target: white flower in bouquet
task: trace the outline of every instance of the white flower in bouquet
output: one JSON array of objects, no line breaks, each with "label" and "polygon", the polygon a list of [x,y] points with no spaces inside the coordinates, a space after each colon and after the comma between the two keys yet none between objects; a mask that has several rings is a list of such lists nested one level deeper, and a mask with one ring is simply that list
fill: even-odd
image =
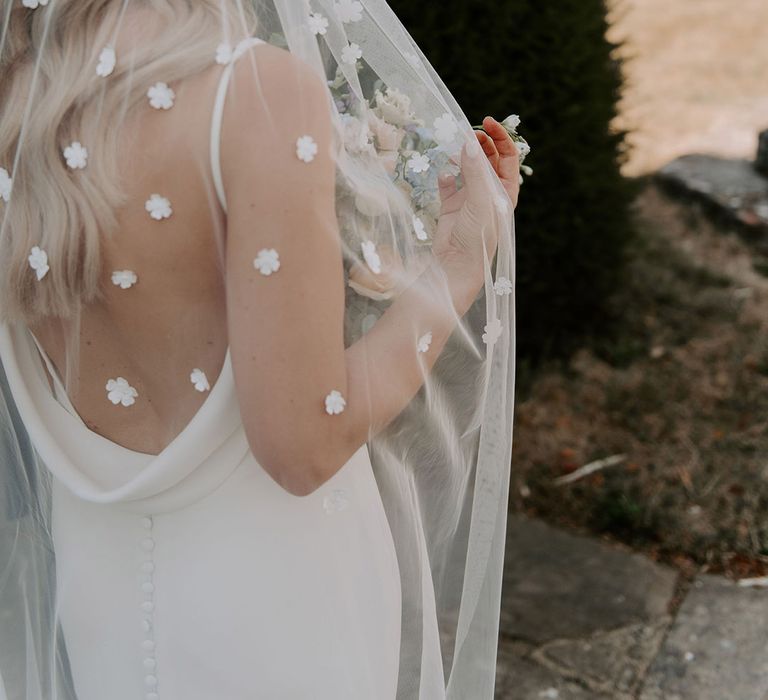
[{"label": "white flower in bouquet", "polygon": [[515,114],[512,114],[502,121],[501,124],[506,128],[508,132],[516,133],[517,127],[521,124],[521,120],[519,116]]},{"label": "white flower in bouquet", "polygon": [[514,141],[521,161],[528,155],[529,155],[531,150],[529,144],[524,140]]},{"label": "white flower in bouquet", "polygon": [[368,126],[374,137],[377,146],[380,151],[397,151],[401,146],[405,133],[403,129],[389,123],[383,119],[371,110],[368,114]]},{"label": "white flower in bouquet", "polygon": [[397,89],[388,87],[384,92],[377,90],[374,97],[375,109],[376,115],[390,124],[400,127],[415,124],[423,124],[416,117],[412,109],[411,101],[409,97]]},{"label": "white flower in bouquet", "polygon": [[373,135],[367,123],[358,118],[344,113],[341,118],[344,131],[343,133],[345,146],[348,152],[356,154],[369,153],[374,153],[374,150],[372,141]]}]

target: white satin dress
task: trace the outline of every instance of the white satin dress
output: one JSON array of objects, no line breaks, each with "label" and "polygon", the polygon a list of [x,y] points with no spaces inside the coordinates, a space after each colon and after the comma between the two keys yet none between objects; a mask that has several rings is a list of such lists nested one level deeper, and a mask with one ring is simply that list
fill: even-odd
[{"label": "white satin dress", "polygon": [[[295,497],[282,490],[256,461],[249,448],[240,415],[229,354],[205,403],[180,435],[157,457],[126,449],[88,429],[68,401],[60,381],[52,394],[41,355],[26,327],[1,326],[0,353],[18,409],[38,454],[53,476],[52,526],[56,560],[57,606],[78,700],[394,700],[397,687],[401,624],[401,584],[393,539],[365,445],[321,488],[307,497]],[[214,172],[221,196],[217,141],[221,110],[217,100],[213,131]]]}]

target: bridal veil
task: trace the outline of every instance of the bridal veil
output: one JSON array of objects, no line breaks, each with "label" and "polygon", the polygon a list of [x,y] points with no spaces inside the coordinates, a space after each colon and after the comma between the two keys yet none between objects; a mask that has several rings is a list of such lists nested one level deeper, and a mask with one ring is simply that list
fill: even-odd
[{"label": "bridal veil", "polygon": [[[362,338],[428,262],[441,208],[440,176],[460,176],[462,146],[475,137],[462,109],[384,0],[106,0],[84,3],[62,0],[3,0],[0,41],[0,254],[0,303],[6,323],[44,310],[67,319],[67,368],[78,365],[78,305],[97,297],[99,236],[109,236],[114,208],[122,205],[118,164],[111,157],[122,125],[147,99],[159,115],[173,106],[175,87],[204,70],[239,70],[258,92],[261,79],[247,39],[255,36],[294,55],[296,68],[322,77],[334,139],[336,213],[344,257],[346,347]],[[514,279],[513,208],[501,185],[491,179],[499,248],[485,259],[485,285],[467,314],[460,319],[434,367],[425,373],[423,386],[394,421],[369,437],[368,449],[395,546],[400,573],[403,605],[398,700],[489,700],[493,697],[511,453],[514,380]],[[40,450],[32,443],[3,373],[0,409],[0,699],[33,700],[74,698],[66,646],[57,612],[56,550],[51,533],[51,473]],[[70,85],[58,84],[61,38],[74,23],[84,28],[90,43],[81,47]],[[144,44],[132,51],[116,41],[134,5],[150,7],[159,20],[141,33]],[[284,134],[275,123],[273,138],[293,157],[308,165],[318,152],[311,134]],[[281,274],[278,239],[253,262],[262,274]],[[158,191],[145,202],[148,221],[171,216],[172,204]],[[210,207],[227,196],[219,173],[200,162],[211,184]],[[129,405],[133,398],[129,383],[115,379],[109,400]],[[234,84],[223,82],[222,92],[212,96],[211,114],[229,98]],[[424,352],[432,340],[426,329],[414,337],[414,353]],[[111,281],[126,288],[137,282],[128,269]],[[437,667],[445,681],[438,689],[424,680]],[[201,372],[190,380],[203,391],[210,379]],[[294,197],[313,197],[315,192],[286,192],[286,208]],[[46,183],[47,201],[35,194],[40,176]],[[324,406],[330,412],[344,407],[331,395]],[[66,230],[76,231],[76,244],[61,243]],[[307,109],[308,101],[294,95],[295,110]],[[431,304],[451,302],[436,289]],[[181,327],[167,329],[184,343]],[[286,81],[286,91],[302,83]],[[366,550],[348,554],[365,559]],[[309,297],[305,314],[314,313]],[[218,234],[225,249],[224,227]]]}]

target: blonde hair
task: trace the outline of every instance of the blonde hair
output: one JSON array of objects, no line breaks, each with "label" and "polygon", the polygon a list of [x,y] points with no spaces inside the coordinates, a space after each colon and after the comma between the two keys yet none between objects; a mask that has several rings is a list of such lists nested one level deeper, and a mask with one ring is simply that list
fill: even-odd
[{"label": "blonde hair", "polygon": [[[124,201],[116,159],[120,127],[132,109],[146,99],[146,90],[160,75],[170,84],[210,67],[218,45],[237,34],[252,33],[256,24],[254,4],[235,0],[55,0],[33,11],[15,2],[7,2],[0,37],[0,166],[12,175],[12,196],[7,204],[0,200],[0,319],[30,323],[45,317],[73,318],[82,303],[98,298],[101,266],[100,241],[116,229],[115,211]],[[151,41],[131,47],[130,55],[119,60],[108,80],[97,78],[96,67],[102,49],[115,43],[134,9],[153,12],[158,21]],[[99,158],[89,158],[87,169],[71,171],[64,162],[63,149],[74,141],[80,141]],[[43,280],[38,282],[27,258],[34,245],[47,251],[50,270]]]}]

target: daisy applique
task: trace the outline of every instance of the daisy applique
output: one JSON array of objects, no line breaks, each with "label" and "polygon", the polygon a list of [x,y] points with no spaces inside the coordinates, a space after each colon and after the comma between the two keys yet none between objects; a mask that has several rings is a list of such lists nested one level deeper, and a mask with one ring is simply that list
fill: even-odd
[{"label": "daisy applique", "polygon": [[494,289],[497,295],[502,296],[508,295],[512,293],[513,289],[513,285],[510,279],[501,275],[494,284]]},{"label": "daisy applique", "polygon": [[105,47],[100,53],[96,70],[97,75],[101,77],[107,77],[114,71],[116,64],[116,53],[113,47]]},{"label": "daisy applique", "polygon": [[6,168],[0,168],[0,198],[7,203],[10,199],[12,187],[12,179]]},{"label": "daisy applique", "polygon": [[258,253],[253,262],[254,268],[258,270],[263,276],[269,276],[280,269],[280,261],[278,252],[274,249],[261,249]]},{"label": "daisy applique", "polygon": [[362,242],[361,246],[364,259],[371,271],[375,274],[380,274],[382,270],[380,257],[376,249],[375,242],[368,240]]},{"label": "daisy applique", "polygon": [[43,279],[49,270],[48,258],[47,253],[38,246],[34,246],[31,250],[28,259],[31,269],[35,271],[37,280],[39,281]]},{"label": "daisy applique", "polygon": [[359,22],[362,18],[363,6],[359,0],[338,0],[334,4],[334,10],[339,19],[344,23]]},{"label": "daisy applique", "polygon": [[428,236],[424,222],[418,217],[414,216],[413,219],[413,227],[416,237],[420,241],[426,241],[428,238]]},{"label": "daisy applique", "polygon": [[112,285],[118,286],[122,289],[129,289],[138,282],[138,277],[135,272],[128,270],[120,270],[118,271],[113,271],[111,277]]},{"label": "daisy applique", "polygon": [[87,150],[80,142],[76,141],[67,146],[63,151],[63,155],[66,161],[67,166],[71,169],[83,169],[87,166],[88,152]]},{"label": "daisy applique", "polygon": [[407,167],[415,173],[424,173],[428,171],[430,167],[430,161],[428,156],[424,154],[415,154],[407,161]]},{"label": "daisy applique", "polygon": [[167,110],[173,107],[175,97],[175,93],[165,82],[159,82],[148,89],[147,94],[151,108]]},{"label": "daisy applique", "polygon": [[115,405],[120,405],[127,407],[133,405],[138,397],[138,392],[129,384],[127,380],[122,377],[118,377],[115,379],[109,379],[106,385],[107,396],[109,401]]},{"label": "daisy applique", "polygon": [[190,380],[196,390],[202,393],[210,390],[210,384],[204,371],[198,368],[194,368],[190,375]]},{"label": "daisy applique", "polygon": [[298,158],[305,163],[309,163],[313,161],[318,152],[318,146],[312,136],[304,135],[297,140],[296,145],[296,153]]},{"label": "daisy applique", "polygon": [[152,194],[145,204],[146,211],[150,214],[151,218],[158,221],[169,218],[172,214],[172,209],[170,201],[166,198],[158,194]]},{"label": "daisy applique", "polygon": [[227,42],[223,42],[217,46],[215,57],[216,63],[220,65],[226,65],[230,63],[233,57],[233,50],[232,45]]},{"label": "daisy applique", "polygon": [[337,415],[343,412],[346,406],[346,401],[340,392],[336,390],[332,390],[325,398],[325,410],[330,415]]},{"label": "daisy applique", "polygon": [[342,49],[341,58],[344,63],[353,65],[362,57],[363,53],[361,47],[356,43],[350,43]]},{"label": "daisy applique", "polygon": [[346,510],[350,507],[350,502],[345,490],[341,489],[337,489],[332,492],[332,494],[324,497],[323,502],[323,507],[326,513],[330,515],[334,513]]},{"label": "daisy applique", "polygon": [[314,12],[309,14],[308,21],[308,25],[313,34],[322,36],[326,34],[329,24],[328,19],[320,13]]},{"label": "daisy applique", "polygon": [[431,332],[428,332],[419,338],[417,345],[417,349],[419,353],[426,353],[429,349],[433,340],[433,336]]},{"label": "daisy applique", "polygon": [[452,144],[455,141],[459,131],[459,126],[457,122],[450,113],[446,113],[435,119],[434,124],[434,135],[437,142],[443,146]]},{"label": "daisy applique", "polygon": [[503,327],[499,319],[494,319],[485,326],[484,330],[485,332],[482,337],[483,342],[489,346],[495,344],[501,336]]}]

